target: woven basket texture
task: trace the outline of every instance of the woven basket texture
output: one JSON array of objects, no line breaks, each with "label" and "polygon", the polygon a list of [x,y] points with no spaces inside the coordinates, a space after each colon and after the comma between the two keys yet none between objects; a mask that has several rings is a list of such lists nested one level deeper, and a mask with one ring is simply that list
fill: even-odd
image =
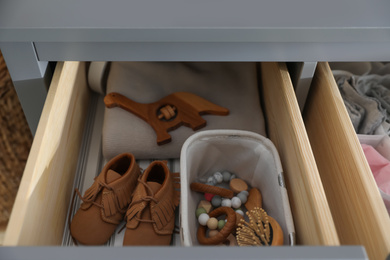
[{"label": "woven basket texture", "polygon": [[32,136],[19,101],[4,60],[0,50],[0,226],[6,225],[8,221],[13,206],[20,182],[32,143]]}]

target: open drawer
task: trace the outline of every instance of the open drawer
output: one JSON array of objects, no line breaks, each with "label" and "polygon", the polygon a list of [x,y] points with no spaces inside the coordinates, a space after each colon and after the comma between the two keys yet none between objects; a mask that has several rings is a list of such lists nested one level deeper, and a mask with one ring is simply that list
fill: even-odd
[{"label": "open drawer", "polygon": [[356,134],[331,71],[327,63],[319,63],[315,73],[303,115],[307,131],[321,178],[340,240],[341,245],[364,245],[371,259],[384,259],[390,254],[390,219]]},{"label": "open drawer", "polygon": [[[86,72],[88,64],[81,62],[58,63],[40,121],[6,233],[3,245],[34,246],[61,245],[72,189],[73,180],[79,157],[83,134],[91,93],[87,85]],[[259,63],[262,84],[261,89],[268,134],[269,138],[273,141],[279,153],[282,164],[296,231],[296,240],[298,245],[339,245],[339,240],[313,155],[295,96],[288,71],[284,63]]]}]

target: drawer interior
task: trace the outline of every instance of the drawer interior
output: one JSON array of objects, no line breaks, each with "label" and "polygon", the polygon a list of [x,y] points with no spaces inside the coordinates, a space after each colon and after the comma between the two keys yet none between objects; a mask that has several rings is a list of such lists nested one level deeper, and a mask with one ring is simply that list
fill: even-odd
[{"label": "drawer interior", "polygon": [[[86,79],[88,63],[80,62],[58,63],[37,131],[4,240],[4,245],[62,245],[69,206],[73,191],[73,184],[83,182],[77,179],[77,171],[90,171],[90,174],[96,174],[105,162],[102,158],[100,139],[102,118],[100,114],[104,108],[101,104],[101,98],[89,90]],[[260,84],[261,96],[268,135],[275,145],[279,153],[283,169],[295,226],[297,243],[301,245],[339,245],[339,240],[313,155],[294,93],[289,74],[285,63],[259,63]],[[173,167],[177,167],[177,162],[172,162]],[[89,165],[87,169],[82,165]]]},{"label": "drawer interior", "polygon": [[370,258],[375,259],[385,259],[390,251],[390,220],[376,184],[358,139],[331,71],[327,63],[319,63],[316,70],[303,115],[307,131],[321,178],[337,230],[341,244],[349,245],[354,244],[364,245]]}]

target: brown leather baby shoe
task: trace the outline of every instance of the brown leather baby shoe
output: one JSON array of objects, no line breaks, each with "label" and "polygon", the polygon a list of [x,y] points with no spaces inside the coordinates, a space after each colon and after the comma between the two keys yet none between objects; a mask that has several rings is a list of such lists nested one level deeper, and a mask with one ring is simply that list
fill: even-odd
[{"label": "brown leather baby shoe", "polygon": [[178,190],[180,187],[180,181],[178,173],[171,174],[165,161],[153,161],[140,177],[135,191],[133,195],[132,201],[126,214],[127,219],[126,230],[124,237],[123,245],[170,245],[175,223],[175,208],[179,205],[180,193]]},{"label": "brown leather baby shoe", "polygon": [[122,220],[131,200],[131,196],[136,186],[138,178],[140,174],[140,170],[132,154],[125,153],[117,156],[110,160],[104,167],[100,174],[96,177],[94,182],[90,188],[85,192],[83,198],[78,190],[76,191],[83,202],[71,222],[70,229],[73,239],[82,244],[89,245],[100,245],[106,243],[113,233],[118,225]]}]

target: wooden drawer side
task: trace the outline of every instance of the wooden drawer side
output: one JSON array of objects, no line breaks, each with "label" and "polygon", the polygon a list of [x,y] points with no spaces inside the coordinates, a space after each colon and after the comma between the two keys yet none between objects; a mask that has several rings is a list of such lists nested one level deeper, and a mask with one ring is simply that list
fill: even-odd
[{"label": "wooden drawer side", "polygon": [[47,97],[38,128],[33,143],[13,209],[4,240],[4,245],[60,245],[64,227],[74,174],[77,162],[88,104],[89,95],[86,80],[86,64],[78,62],[58,63]]},{"label": "wooden drawer side", "polygon": [[267,123],[267,128],[269,137],[274,143],[278,150],[282,163],[291,205],[297,236],[297,243],[307,245],[339,245],[339,241],[325,194],[306,132],[287,68],[284,63],[261,63],[262,94]]},{"label": "wooden drawer side", "polygon": [[345,245],[364,245],[366,249],[370,259],[385,259],[390,251],[390,220],[363,152],[345,107],[332,73],[327,63],[318,63],[304,113],[304,119],[321,178],[341,243]]}]

